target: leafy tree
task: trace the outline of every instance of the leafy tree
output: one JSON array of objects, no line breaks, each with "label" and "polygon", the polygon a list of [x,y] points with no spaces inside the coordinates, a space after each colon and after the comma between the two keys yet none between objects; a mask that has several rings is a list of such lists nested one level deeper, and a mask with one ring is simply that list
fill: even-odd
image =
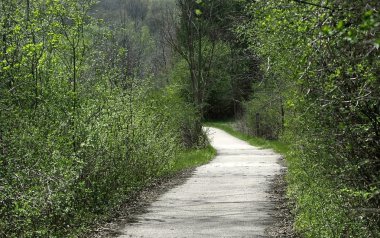
[{"label": "leafy tree", "polygon": [[121,29],[94,19],[93,1],[21,1],[6,0],[0,2],[0,32],[1,38],[0,73],[0,237],[76,237],[96,220],[101,218],[123,202],[130,192],[170,170],[184,144],[182,136],[183,124],[196,118],[192,106],[184,102],[168,84],[158,88],[150,64],[155,47],[155,42],[148,27],[143,24],[137,26],[132,20],[120,21]]},{"label": "leafy tree", "polygon": [[[171,31],[167,31],[166,38],[179,55],[188,62],[189,76],[189,83],[191,99],[200,109],[202,116],[208,118],[226,118],[231,117],[241,111],[241,106],[249,97],[251,90],[252,77],[247,76],[256,70],[255,64],[251,67],[250,62],[252,58],[249,52],[242,47],[243,43],[233,36],[232,31],[235,21],[239,16],[236,10],[242,8],[238,1],[178,1],[180,12],[179,24],[176,32]],[[231,80],[230,74],[235,79]]]},{"label": "leafy tree", "polygon": [[[342,235],[360,237],[376,237],[379,232],[376,226],[379,220],[377,214],[379,203],[378,190],[375,185],[379,179],[377,175],[379,146],[377,141],[378,113],[378,82],[377,77],[379,64],[377,40],[378,36],[379,17],[377,13],[379,6],[378,1],[331,1],[320,4],[315,1],[258,1],[247,5],[246,11],[251,17],[245,24],[238,27],[236,32],[246,39],[261,59],[261,69],[264,74],[263,82],[254,86],[253,100],[247,105],[248,113],[252,110],[252,116],[246,117],[255,119],[255,114],[273,115],[272,119],[267,119],[264,123],[271,128],[282,128],[271,123],[281,123],[282,109],[284,107],[286,138],[295,145],[289,168],[290,193],[297,202],[297,228],[308,237],[322,236],[333,237]],[[248,126],[254,131],[255,122]]]}]

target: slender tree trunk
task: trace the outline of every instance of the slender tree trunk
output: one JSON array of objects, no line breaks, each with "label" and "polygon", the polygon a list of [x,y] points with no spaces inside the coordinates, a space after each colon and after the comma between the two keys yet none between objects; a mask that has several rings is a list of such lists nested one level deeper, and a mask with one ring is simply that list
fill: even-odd
[{"label": "slender tree trunk", "polygon": [[77,111],[77,51],[76,46],[72,46],[73,62],[73,66],[72,64],[73,70],[72,74],[73,86],[73,114],[72,118],[73,132],[73,150],[76,155],[77,151],[77,137],[76,133],[77,133],[76,127]]},{"label": "slender tree trunk", "polygon": [[197,105],[199,108],[200,112],[203,118],[203,102],[201,86],[202,78],[202,67],[203,69],[202,62],[202,25],[201,20],[198,27],[198,76],[197,81],[198,83],[196,91],[197,93]]},{"label": "slender tree trunk", "polygon": [[281,129],[283,134],[285,130],[285,111],[284,106],[282,100],[281,102]]},{"label": "slender tree trunk", "polygon": [[[38,85],[37,64],[37,54],[34,50],[33,55],[31,62],[31,67],[30,69],[32,77],[34,84],[34,100],[33,105],[34,109],[37,109],[38,105],[39,92],[38,91]],[[30,15],[31,11],[31,4],[30,0],[27,0],[26,9],[26,20],[32,37],[31,42],[35,47],[36,43],[36,38],[35,33],[33,27],[31,23],[31,19]]]},{"label": "slender tree trunk", "polygon": [[256,136],[260,136],[260,114],[258,113],[256,113]]}]

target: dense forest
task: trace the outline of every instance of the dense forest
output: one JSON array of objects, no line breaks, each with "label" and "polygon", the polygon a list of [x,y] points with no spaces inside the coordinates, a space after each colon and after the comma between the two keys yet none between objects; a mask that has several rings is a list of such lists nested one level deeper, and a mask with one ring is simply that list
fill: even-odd
[{"label": "dense forest", "polygon": [[380,79],[379,47],[380,5],[379,0],[275,0],[100,0],[0,0],[0,237],[78,237],[97,221],[105,219],[122,204],[131,192],[173,170],[183,151],[198,150],[208,145],[202,129],[203,121],[233,119],[237,129],[245,133],[270,140],[282,140],[292,148],[286,156],[288,168],[287,178],[289,199],[294,204],[295,230],[302,237],[378,237],[380,233]]}]

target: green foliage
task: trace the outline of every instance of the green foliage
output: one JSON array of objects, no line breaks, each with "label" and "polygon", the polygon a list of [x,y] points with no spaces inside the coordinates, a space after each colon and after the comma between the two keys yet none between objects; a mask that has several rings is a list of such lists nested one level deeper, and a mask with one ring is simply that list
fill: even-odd
[{"label": "green foliage", "polygon": [[183,144],[186,148],[199,147],[203,147],[206,141],[206,135],[203,133],[201,125],[201,114],[198,107],[194,107],[190,83],[188,79],[190,74],[187,65],[186,61],[182,59],[177,62],[174,66],[169,76],[170,84],[168,88],[171,94],[175,95],[179,98],[182,98],[187,103],[187,107],[191,107],[195,113],[191,115],[185,115],[183,118],[181,128],[181,132]]},{"label": "green foliage", "polygon": [[[107,216],[128,197],[130,191],[137,189],[160,175],[197,164],[202,161],[183,162],[185,156],[179,153],[185,146],[194,147],[193,141],[185,141],[186,132],[182,129],[190,122],[200,120],[192,105],[184,101],[174,89],[178,87],[174,82],[170,85],[163,85],[156,82],[148,63],[155,48],[148,26],[136,27],[132,24],[124,24],[122,29],[113,30],[98,23],[89,14],[93,1],[20,1],[7,0],[0,3],[0,100],[0,237],[75,237],[95,221]],[[200,147],[205,144],[198,143],[201,135],[194,132],[193,136]],[[208,150],[202,158],[203,163],[212,156]]]},{"label": "green foliage", "polygon": [[[271,130],[277,130],[281,114],[285,116],[285,133],[284,138],[293,144],[292,153],[289,157],[289,195],[297,201],[297,216],[296,229],[306,237],[377,237],[379,233],[379,163],[378,153],[379,149],[379,80],[377,76],[379,71],[379,59],[376,44],[379,33],[379,1],[331,1],[322,7],[314,2],[258,1],[247,5],[246,12],[251,18],[236,28],[236,33],[247,40],[250,47],[260,56],[263,75],[262,82],[254,86],[254,94],[251,102],[246,105],[247,119],[252,118],[255,113],[265,114],[265,122]],[[246,119],[249,130],[254,130],[255,123],[250,124]],[[282,106],[285,113],[281,113]]]},{"label": "green foliage", "polygon": [[236,1],[201,1],[180,0],[176,1],[180,11],[176,35],[171,37],[177,41],[171,43],[178,54],[186,61],[189,72],[188,81],[188,92],[193,103],[199,107],[203,117],[207,119],[221,119],[230,118],[240,110],[242,105],[242,101],[247,99],[250,93],[252,78],[246,75],[252,73],[252,71],[250,55],[245,53],[232,33],[233,24],[236,23],[234,14],[236,9],[241,5]]},{"label": "green foliage", "polygon": [[242,130],[249,134],[261,137],[268,139],[278,139],[282,133],[283,127],[283,107],[281,98],[276,99],[279,95],[272,92],[267,88],[265,92],[255,93],[253,99],[252,99],[244,104],[245,112],[242,118],[240,119],[241,121],[240,125],[242,125],[241,131]]},{"label": "green foliage", "polygon": [[225,66],[231,62],[231,53],[232,49],[225,43],[220,41],[214,45],[214,60],[211,68],[208,74],[209,80],[210,82],[207,88],[206,98],[205,105],[205,118],[228,118],[232,116],[234,111],[234,104],[233,85],[232,78],[230,72],[230,67]]}]

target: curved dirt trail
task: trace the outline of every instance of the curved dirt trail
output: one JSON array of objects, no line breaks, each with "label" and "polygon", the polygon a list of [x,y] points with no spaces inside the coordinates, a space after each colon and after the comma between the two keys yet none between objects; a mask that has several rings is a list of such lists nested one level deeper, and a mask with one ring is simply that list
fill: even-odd
[{"label": "curved dirt trail", "polygon": [[281,167],[277,162],[280,156],[272,151],[260,149],[252,146],[232,136],[221,130],[213,128],[206,128],[213,147],[217,150],[217,156],[212,162],[198,168],[187,182],[171,190],[161,197],[148,208],[148,212],[138,217],[136,223],[128,224],[121,230],[121,238],[134,237],[171,238],[178,237],[265,237],[265,229],[274,222],[271,214],[274,204],[270,201],[268,191],[271,178],[280,171]]}]

